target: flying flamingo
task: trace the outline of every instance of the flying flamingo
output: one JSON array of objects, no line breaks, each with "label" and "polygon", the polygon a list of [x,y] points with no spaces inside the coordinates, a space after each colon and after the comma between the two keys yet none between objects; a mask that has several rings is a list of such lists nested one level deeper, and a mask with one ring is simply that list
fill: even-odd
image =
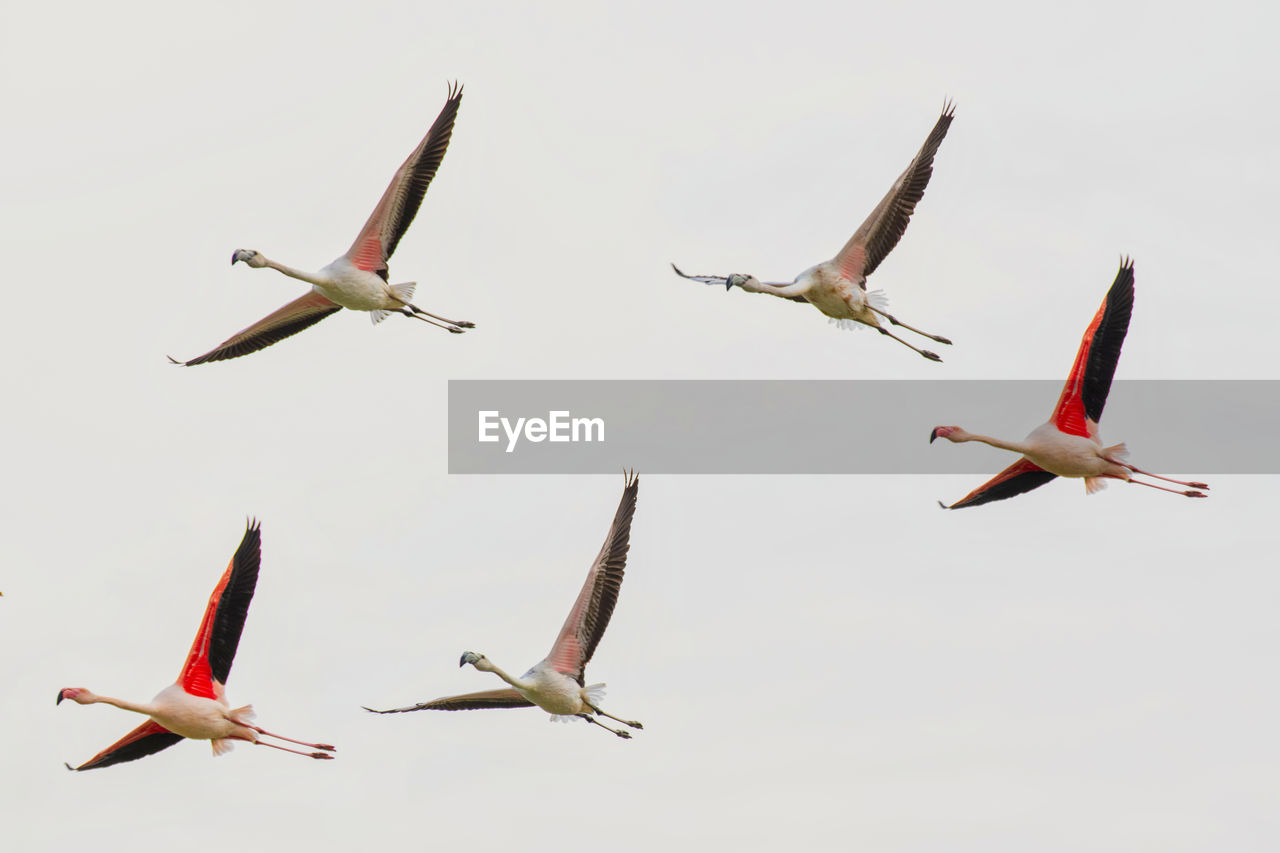
[{"label": "flying flamingo", "polygon": [[[177,682],[162,690],[150,703],[139,703],[98,695],[84,688],[64,688],[58,692],[57,704],[67,699],[82,705],[104,703],[148,716],[148,720],[80,766],[71,769],[82,771],[135,760],[162,750],[186,738],[211,740],[215,757],[231,750],[236,739],[318,759],[331,759],[335,746],[308,743],[277,735],[251,724],[254,713],[251,705],[230,710],[223,693],[257,581],[260,562],[260,532],[257,522],[251,522],[234,556],[211,595],[199,629]],[[267,736],[323,751],[308,753],[261,741],[258,736]]]},{"label": "flying flamingo", "polygon": [[[1190,497],[1207,497],[1197,489],[1209,489],[1205,483],[1180,481],[1147,472],[1122,460],[1128,455],[1124,443],[1103,447],[1097,430],[1131,317],[1134,294],[1134,263],[1125,257],[1109,291],[1085,333],[1064,388],[1050,420],[1032,431],[1023,442],[1007,441],[967,432],[958,426],[938,426],[931,432],[930,443],[941,437],[953,442],[977,441],[1022,454],[1022,458],[960,500],[945,508],[955,509],[1006,499],[1039,487],[1057,476],[1083,478],[1089,495],[1103,488],[1108,477]],[[1188,487],[1184,492],[1133,479],[1134,472]]]},{"label": "flying flamingo", "polygon": [[458,665],[472,664],[478,670],[495,673],[512,687],[440,698],[408,707],[378,711],[365,707],[376,713],[399,713],[423,710],[453,711],[487,708],[512,708],[538,706],[552,715],[552,719],[568,721],[580,717],[625,739],[631,737],[630,733],[601,723],[591,715],[601,715],[636,729],[644,728],[640,722],[621,719],[599,708],[604,692],[604,684],[585,685],[584,671],[604,633],[616,603],[623,577],[638,489],[638,476],[627,477],[621,500],[603,546],[590,569],[585,582],[548,656],[517,679],[489,661],[485,655],[465,651]]},{"label": "flying flamingo", "polygon": [[171,361],[188,366],[238,357],[260,350],[309,327],[344,307],[369,312],[375,325],[394,311],[458,333],[475,325],[470,322],[449,320],[422,310],[411,302],[416,282],[389,285],[387,262],[415,216],[448,147],[462,95],[461,86],[453,86],[445,105],[425,137],[399,168],[369,219],[346,253],[316,273],[303,272],[270,260],[256,250],[237,249],[232,256],[232,265],[242,261],[252,268],[268,267],[312,285],[312,290],[223,342],[216,349],[185,362]]},{"label": "flying flamingo", "polygon": [[737,274],[726,276],[687,275],[673,264],[674,271],[684,278],[711,285],[723,285],[728,290],[735,286],[752,293],[766,293],[799,302],[809,302],[830,318],[832,323],[846,329],[858,329],[860,324],[871,327],[933,361],[942,361],[936,353],[918,348],[881,325],[878,317],[940,343],[951,345],[950,339],[924,332],[900,321],[886,311],[887,301],[881,291],[866,292],[866,280],[901,239],[916,205],[922,197],[931,176],[934,156],[953,119],[954,107],[948,102],[922,147],[882,200],[834,258],[805,270],[790,284],[761,282],[753,276]]}]

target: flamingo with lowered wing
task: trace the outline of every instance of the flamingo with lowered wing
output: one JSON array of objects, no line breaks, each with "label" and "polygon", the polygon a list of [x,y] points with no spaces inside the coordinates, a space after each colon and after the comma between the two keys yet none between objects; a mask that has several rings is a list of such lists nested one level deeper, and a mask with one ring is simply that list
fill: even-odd
[{"label": "flamingo with lowered wing", "polygon": [[378,713],[400,713],[423,710],[462,710],[496,708],[540,707],[551,714],[553,719],[571,720],[578,716],[623,738],[631,738],[630,732],[600,723],[593,715],[604,716],[635,729],[644,728],[640,722],[618,718],[600,709],[605,684],[585,684],[585,669],[602,637],[612,615],[622,583],[629,546],[629,537],[638,491],[638,476],[632,475],[627,478],[621,500],[603,546],[589,570],[586,580],[549,654],[520,677],[513,677],[491,662],[485,655],[467,651],[461,657],[459,667],[469,663],[479,670],[494,673],[511,687],[441,698],[411,706],[373,712]]},{"label": "flamingo with lowered wing", "polygon": [[901,239],[917,203],[921,200],[932,173],[933,159],[953,120],[954,109],[948,102],[922,147],[882,200],[834,258],[805,270],[790,284],[761,282],[753,276],[737,274],[726,276],[687,275],[673,264],[674,271],[684,278],[711,285],[722,285],[728,290],[735,286],[752,293],[766,293],[794,301],[811,303],[843,329],[858,329],[860,324],[871,327],[910,348],[929,360],[940,362],[941,358],[934,352],[922,349],[895,335],[881,324],[879,318],[940,343],[951,345],[949,338],[924,332],[900,321],[885,310],[887,303],[880,291],[866,292],[866,280]]},{"label": "flamingo with lowered wing", "polygon": [[272,260],[255,250],[238,249],[233,253],[232,264],[243,262],[254,268],[268,267],[312,285],[312,290],[220,344],[217,348],[185,362],[171,361],[188,366],[239,357],[259,350],[295,334],[344,308],[369,312],[375,325],[391,313],[399,313],[459,333],[474,326],[472,322],[448,320],[420,309],[411,302],[416,282],[389,284],[388,261],[417,212],[448,147],[462,95],[461,86],[453,86],[444,107],[426,135],[400,167],[361,232],[345,254],[315,273],[302,272]]},{"label": "flamingo with lowered wing", "polygon": [[[256,586],[260,563],[261,543],[259,526],[251,521],[238,548],[209,599],[202,621],[178,680],[160,692],[149,704],[98,695],[84,688],[64,688],[58,692],[57,704],[67,699],[83,705],[103,703],[148,716],[148,720],[77,768],[67,768],[82,771],[135,760],[156,753],[186,738],[210,740],[215,757],[229,751],[236,739],[318,759],[332,759],[335,747],[325,744],[313,744],[277,735],[252,724],[253,706],[231,709],[225,699],[225,687]],[[321,751],[308,753],[261,741],[263,735]]]},{"label": "flamingo with lowered wing", "polygon": [[[1180,481],[1147,472],[1124,461],[1128,451],[1123,443],[1104,448],[1097,432],[1131,316],[1134,297],[1134,268],[1131,260],[1124,259],[1111,288],[1087,329],[1051,420],[1033,430],[1022,443],[969,433],[958,426],[938,426],[931,432],[930,443],[939,437],[954,442],[976,441],[1022,454],[1022,458],[960,500],[945,508],[956,509],[1006,499],[1036,488],[1058,476],[1084,478],[1088,494],[1102,489],[1109,478],[1197,498],[1207,497],[1198,489],[1209,489],[1205,483]],[[1135,473],[1186,486],[1188,490],[1176,490],[1133,479]]]}]

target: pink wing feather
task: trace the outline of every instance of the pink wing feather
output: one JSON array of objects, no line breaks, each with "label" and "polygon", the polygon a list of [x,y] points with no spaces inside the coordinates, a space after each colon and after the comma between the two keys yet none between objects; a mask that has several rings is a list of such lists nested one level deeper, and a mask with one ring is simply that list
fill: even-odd
[{"label": "pink wing feather", "polygon": [[556,671],[573,676],[582,684],[584,669],[605,631],[616,603],[624,573],[629,545],[629,537],[638,491],[638,476],[631,474],[626,480],[623,494],[603,546],[592,565],[582,588],[547,658]]}]

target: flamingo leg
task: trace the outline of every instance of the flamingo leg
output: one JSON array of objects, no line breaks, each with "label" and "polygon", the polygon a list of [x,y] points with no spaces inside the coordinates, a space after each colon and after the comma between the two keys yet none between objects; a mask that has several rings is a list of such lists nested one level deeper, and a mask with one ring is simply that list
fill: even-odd
[{"label": "flamingo leg", "polygon": [[896,341],[911,349],[929,360],[937,362],[943,361],[937,354],[930,351],[920,349],[884,328],[880,326],[871,326],[883,335],[887,335]]},{"label": "flamingo leg", "polygon": [[1165,487],[1132,479],[1126,480],[1126,482],[1156,489],[1193,498],[1197,497],[1201,498],[1208,497],[1200,491],[1188,490],[1184,491]]},{"label": "flamingo leg", "polygon": [[273,744],[258,741],[254,741],[254,745],[264,746],[307,757],[319,759],[333,759],[334,755],[324,752],[313,752],[309,753]]},{"label": "flamingo leg", "polygon": [[887,319],[892,325],[899,326],[940,343],[951,345],[952,341],[945,337],[928,333],[911,326],[899,320],[889,313],[873,307],[868,304],[867,308]]},{"label": "flamingo leg", "polygon": [[407,307],[417,314],[422,315],[462,328],[474,328],[475,324],[469,321],[455,321],[432,314],[421,309],[411,303],[407,303]]},{"label": "flamingo leg", "polygon": [[453,325],[448,325],[429,319],[414,312],[408,308],[403,308],[398,311],[408,317],[421,320],[431,325],[445,329],[452,333],[463,333],[463,329]]},{"label": "flamingo leg", "polygon": [[619,737],[626,739],[631,739],[631,734],[625,731],[612,728],[596,720],[588,714],[580,714],[579,716],[589,722],[615,734]]},{"label": "flamingo leg", "polygon": [[256,726],[246,726],[259,734],[271,737],[292,743],[317,749],[332,751],[336,751],[336,747],[330,745],[306,742],[290,738],[273,733]]},{"label": "flamingo leg", "polygon": [[1118,464],[1134,472],[1155,478],[1160,480],[1190,487],[1194,489],[1209,489],[1208,484],[1197,482],[1191,482],[1181,481],[1152,473],[1138,468],[1122,461],[1117,461]]},{"label": "flamingo leg", "polygon": [[643,725],[637,721],[632,721],[619,718],[593,705],[587,704],[588,707],[597,714],[624,724],[632,728],[639,729],[643,729]]}]

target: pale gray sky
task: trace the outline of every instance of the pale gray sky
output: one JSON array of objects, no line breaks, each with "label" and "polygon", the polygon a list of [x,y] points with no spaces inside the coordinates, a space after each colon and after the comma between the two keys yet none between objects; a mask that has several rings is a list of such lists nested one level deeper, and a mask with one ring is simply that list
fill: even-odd
[{"label": "pale gray sky", "polygon": [[[13,849],[221,849],[493,846],[774,850],[795,847],[889,851],[1272,850],[1279,837],[1274,537],[1275,477],[1211,477],[1213,497],[1197,502],[1119,486],[1087,499],[1080,483],[1055,483],[1018,500],[947,515],[933,505],[976,486],[975,477],[644,477],[621,602],[587,676],[609,683],[608,707],[647,726],[631,743],[530,710],[374,717],[359,710],[495,686],[496,678],[455,665],[469,647],[518,672],[545,654],[605,533],[623,482],[619,477],[448,477],[445,462],[445,380],[453,378],[1059,378],[1125,252],[1136,258],[1137,302],[1119,378],[1274,378],[1277,72],[1274,5],[1220,4],[1213,13],[1125,1],[1034,9],[1023,4],[648,3],[626,11],[601,4],[248,3],[189,8],[163,3],[8,4],[0,37],[6,156],[0,166],[7,304],[0,325],[8,431],[0,612],[0,808]],[[454,78],[467,87],[452,145],[417,219],[392,260],[393,280],[418,280],[417,304],[479,325],[461,337],[392,317],[379,327],[346,312],[266,351],[229,363],[178,370],[164,356],[196,356],[302,291],[286,277],[228,265],[234,248],[254,248],[295,267],[317,269],[345,250],[400,162],[435,117]],[[254,703],[266,728],[338,744],[339,760],[322,764],[246,746],[215,762],[202,742],[94,773],[66,773],[139,722],[110,707],[53,706],[63,685],[145,700],[176,676],[208,595],[252,513],[263,521],[264,568],[228,690],[232,704]],[[923,140],[947,96],[959,106],[928,191],[903,241],[872,279],[904,320],[955,339],[936,366],[877,336],[836,331],[815,310],[679,281],[666,265],[786,280],[841,247]],[[782,412],[741,426],[789,434]],[[852,400],[846,454],[864,453]]]}]

